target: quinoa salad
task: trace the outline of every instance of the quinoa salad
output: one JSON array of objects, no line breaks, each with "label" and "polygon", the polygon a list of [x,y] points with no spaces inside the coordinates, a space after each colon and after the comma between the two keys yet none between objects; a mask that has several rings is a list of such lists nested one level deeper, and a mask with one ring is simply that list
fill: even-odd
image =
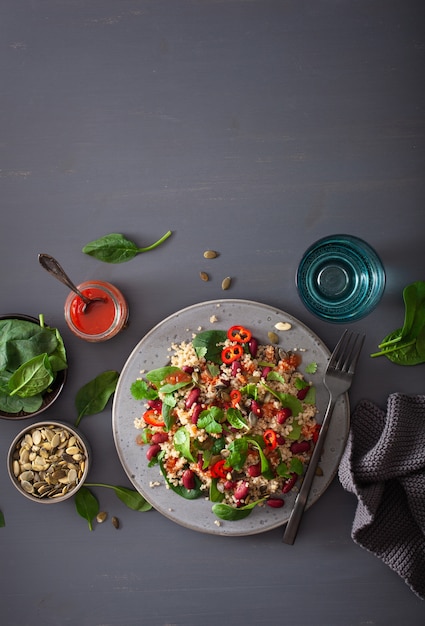
[{"label": "quinoa salad", "polygon": [[[316,421],[315,389],[298,369],[301,359],[299,355],[272,344],[260,345],[249,329],[242,326],[233,326],[227,330],[207,330],[194,335],[191,341],[171,345],[170,364],[148,372],[133,382],[131,388],[132,397],[141,402],[141,416],[135,419],[134,425],[138,432],[136,440],[145,450],[149,466],[159,466],[168,488],[187,500],[206,498],[211,501],[212,511],[218,518],[233,521],[247,517],[256,506],[279,508],[284,505],[285,494],[293,490],[301,479],[318,436],[319,425]],[[314,363],[309,369],[314,374]]]}]

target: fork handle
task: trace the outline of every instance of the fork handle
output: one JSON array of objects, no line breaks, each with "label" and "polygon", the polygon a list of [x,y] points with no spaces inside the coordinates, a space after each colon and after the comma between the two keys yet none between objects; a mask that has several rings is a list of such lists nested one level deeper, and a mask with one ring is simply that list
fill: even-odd
[{"label": "fork handle", "polygon": [[319,436],[316,443],[299,491],[297,496],[283,536],[283,542],[287,544],[293,544],[295,540],[306,504],[307,500],[320,458],[337,398],[335,398],[331,395],[320,430]]}]

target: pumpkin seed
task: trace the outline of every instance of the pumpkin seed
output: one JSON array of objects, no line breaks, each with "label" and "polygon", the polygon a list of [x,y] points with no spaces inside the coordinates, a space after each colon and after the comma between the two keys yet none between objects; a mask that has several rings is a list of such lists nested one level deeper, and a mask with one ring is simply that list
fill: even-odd
[{"label": "pumpkin seed", "polygon": [[97,514],[96,519],[98,523],[102,523],[106,520],[108,516],[107,512],[103,511],[102,511]]},{"label": "pumpkin seed", "polygon": [[205,272],[201,271],[199,275],[200,275],[201,280],[205,281],[205,282],[209,281],[209,275]]},{"label": "pumpkin seed", "polygon": [[227,277],[223,279],[221,287],[222,287],[222,290],[228,290],[231,284],[231,278],[229,277]]},{"label": "pumpkin seed", "polygon": [[277,334],[271,331],[267,333],[269,334],[268,335],[269,340],[272,344],[276,344],[279,342],[279,338]]},{"label": "pumpkin seed", "polygon": [[[12,469],[18,483],[24,491],[38,498],[58,498],[66,494],[78,484],[83,476],[86,458],[78,438],[65,429],[49,426],[41,429],[34,428],[31,432],[26,434],[16,447],[12,457]],[[70,452],[75,452],[71,456]]]},{"label": "pumpkin seed", "polygon": [[114,518],[113,516],[111,520],[113,527],[114,525],[114,528],[118,529],[119,527],[119,522],[118,518],[114,516]]},{"label": "pumpkin seed", "polygon": [[206,250],[203,254],[204,258],[209,259],[217,258],[218,254],[216,251],[212,250]]}]

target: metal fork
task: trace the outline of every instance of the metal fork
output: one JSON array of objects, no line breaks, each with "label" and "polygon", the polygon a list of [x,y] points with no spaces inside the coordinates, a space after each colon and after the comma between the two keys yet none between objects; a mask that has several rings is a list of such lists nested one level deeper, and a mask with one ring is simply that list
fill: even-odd
[{"label": "metal fork", "polygon": [[328,404],[320,430],[320,434],[316,443],[302,483],[284,533],[283,542],[287,544],[293,544],[295,540],[311,487],[321,455],[336,402],[341,394],[345,393],[351,386],[356,364],[364,342],[364,335],[354,334],[345,330],[330,358],[324,377],[324,384],[330,395]]}]

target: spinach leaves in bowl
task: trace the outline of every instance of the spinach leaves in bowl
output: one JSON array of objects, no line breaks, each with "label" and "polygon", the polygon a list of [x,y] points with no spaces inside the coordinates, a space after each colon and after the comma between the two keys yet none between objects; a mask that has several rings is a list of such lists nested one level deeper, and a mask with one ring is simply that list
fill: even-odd
[{"label": "spinach leaves in bowl", "polygon": [[24,315],[2,315],[0,319],[0,417],[11,419],[31,417],[45,410],[58,396],[66,379],[67,363],[66,352],[62,338],[58,330],[45,325],[44,318],[41,314],[39,319]]}]

